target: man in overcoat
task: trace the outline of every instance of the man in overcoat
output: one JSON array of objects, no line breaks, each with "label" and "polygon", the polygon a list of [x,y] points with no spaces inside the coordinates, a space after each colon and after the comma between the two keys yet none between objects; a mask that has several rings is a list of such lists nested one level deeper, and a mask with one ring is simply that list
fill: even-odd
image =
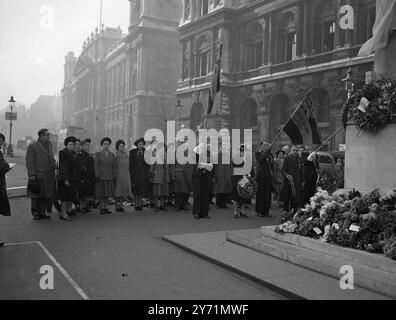
[{"label": "man in overcoat", "polygon": [[292,210],[296,211],[302,202],[302,175],[301,164],[298,153],[298,148],[294,145],[289,155],[285,157],[282,166],[281,170],[283,177],[283,184],[281,190],[280,198],[284,205],[284,211],[288,212]]},{"label": "man in overcoat", "polygon": [[49,219],[50,215],[46,213],[46,210],[55,197],[56,193],[55,164],[55,160],[50,141],[49,142],[50,134],[48,129],[41,129],[38,134],[38,141],[33,143],[28,146],[26,154],[26,163],[29,182],[34,182],[38,184],[40,188],[40,193],[35,193],[28,187],[27,195],[31,200],[31,210],[34,220]]}]

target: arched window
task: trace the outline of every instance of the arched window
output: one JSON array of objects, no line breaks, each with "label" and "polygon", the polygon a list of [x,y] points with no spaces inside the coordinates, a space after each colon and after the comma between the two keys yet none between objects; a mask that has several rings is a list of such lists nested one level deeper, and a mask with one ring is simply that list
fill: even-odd
[{"label": "arched window", "polygon": [[330,121],[330,97],[326,90],[322,88],[314,88],[312,91],[311,96],[314,108],[315,108],[316,112],[316,119],[318,123],[329,123]]},{"label": "arched window", "polygon": [[[335,40],[337,17],[337,12],[335,2],[332,0],[322,0],[318,5],[315,12],[315,18],[316,20],[314,33],[315,35],[314,48],[317,53],[330,51],[334,50],[335,46]],[[338,36],[343,37],[345,34],[341,32]],[[342,39],[340,39],[340,43],[344,43]]]},{"label": "arched window", "polygon": [[202,104],[197,102],[198,103],[194,103],[191,110],[190,121],[190,129],[195,130],[197,129],[197,127],[202,125],[202,122],[204,111]]},{"label": "arched window", "polygon": [[208,40],[204,35],[203,37],[202,37],[198,40],[197,47],[197,52],[196,56],[197,68],[196,76],[201,77],[205,76],[207,75],[209,71],[210,57],[210,44]]},{"label": "arched window", "polygon": [[245,129],[255,127],[257,126],[257,105],[253,98],[249,98],[243,103],[241,108],[240,111],[240,125],[241,129]]},{"label": "arched window", "polygon": [[284,62],[296,59],[296,44],[297,40],[296,35],[296,26],[295,15],[290,12],[283,15],[280,20],[279,26],[278,49],[279,47],[278,62]]},{"label": "arched window", "polygon": [[247,69],[249,70],[258,68],[262,65],[263,47],[263,34],[262,28],[259,22],[255,22],[247,28],[248,43],[247,44]]}]

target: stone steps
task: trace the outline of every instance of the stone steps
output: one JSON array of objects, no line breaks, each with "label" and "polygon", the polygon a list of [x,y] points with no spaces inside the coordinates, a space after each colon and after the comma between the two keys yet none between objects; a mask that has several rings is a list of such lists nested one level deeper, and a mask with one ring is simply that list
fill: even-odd
[{"label": "stone steps", "polygon": [[[272,233],[267,230],[263,232],[267,235],[263,236],[260,232],[255,232],[251,230],[242,231],[227,232],[227,241],[288,262],[331,277],[340,280],[342,276],[340,270],[342,266],[351,266],[354,271],[354,282],[356,286],[368,289],[391,298],[396,298],[396,273],[388,272],[378,267],[372,267],[359,263],[363,257],[370,261],[364,254],[358,255],[361,259],[355,259],[351,257],[357,252],[349,252],[336,255],[336,251],[333,247],[322,251],[320,249],[329,244],[324,243],[311,245],[313,244],[305,239],[293,239],[293,241],[289,238],[278,240],[282,235],[271,237]],[[345,249],[336,247],[340,252]],[[345,259],[349,255],[350,259]]]},{"label": "stone steps", "polygon": [[[220,231],[218,232],[201,233],[163,236],[164,240],[191,253],[238,274],[259,284],[281,294],[290,299],[327,300],[385,300],[389,299],[388,297],[366,289],[355,286],[354,290],[342,290],[339,284],[339,280],[324,274],[319,273],[274,257],[241,245],[226,241],[227,231]],[[230,234],[236,234],[241,233],[243,237],[262,239],[259,229],[227,232]]]}]

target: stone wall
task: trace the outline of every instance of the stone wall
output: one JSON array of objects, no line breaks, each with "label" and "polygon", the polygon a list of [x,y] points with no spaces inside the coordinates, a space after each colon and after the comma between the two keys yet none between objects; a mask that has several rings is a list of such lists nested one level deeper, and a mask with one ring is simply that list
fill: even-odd
[{"label": "stone wall", "polygon": [[375,134],[368,134],[357,136],[358,133],[355,126],[349,126],[346,133],[347,145],[345,164],[345,187],[349,189],[356,189],[363,193],[369,192],[377,188],[387,191],[396,188],[396,161],[393,160],[396,153],[396,124],[390,124],[383,130]]}]

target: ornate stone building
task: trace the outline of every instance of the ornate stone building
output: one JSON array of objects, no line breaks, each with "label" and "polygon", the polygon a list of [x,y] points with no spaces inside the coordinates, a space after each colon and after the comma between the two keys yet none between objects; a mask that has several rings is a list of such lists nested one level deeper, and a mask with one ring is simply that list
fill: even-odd
[{"label": "ornate stone building", "polygon": [[130,0],[130,25],[127,36],[120,29],[106,28],[97,29],[84,44],[82,52],[77,60],[71,52],[66,58],[65,69],[65,83],[63,91],[64,103],[64,126],[73,125],[85,128],[88,136],[92,137],[96,145],[105,135],[115,140],[122,138],[129,144],[143,136],[146,130],[150,128],[165,129],[167,120],[173,118],[174,106],[176,102],[176,91],[179,66],[180,44],[178,38],[177,28],[180,18],[181,6],[179,0]]},{"label": "ornate stone building", "polygon": [[[222,92],[216,100],[215,107],[209,119],[209,127],[220,128],[253,129],[255,146],[262,140],[272,141],[304,95],[311,90],[322,137],[325,139],[341,125],[341,109],[347,95],[343,81],[350,66],[356,79],[355,88],[364,84],[366,72],[373,70],[373,57],[356,57],[361,45],[370,37],[375,19],[375,0],[200,0],[183,0],[183,15],[179,26],[180,40],[182,47],[182,58],[177,93],[183,107],[180,115],[181,123],[194,129],[203,124],[206,112],[210,84],[216,52],[222,39],[223,43],[222,82]],[[339,21],[345,18],[341,8],[345,4],[353,7],[353,12],[348,22],[354,29],[342,30]],[[335,150],[344,142],[344,137],[341,133],[328,148]],[[282,135],[277,147],[289,143],[288,136]]]}]

